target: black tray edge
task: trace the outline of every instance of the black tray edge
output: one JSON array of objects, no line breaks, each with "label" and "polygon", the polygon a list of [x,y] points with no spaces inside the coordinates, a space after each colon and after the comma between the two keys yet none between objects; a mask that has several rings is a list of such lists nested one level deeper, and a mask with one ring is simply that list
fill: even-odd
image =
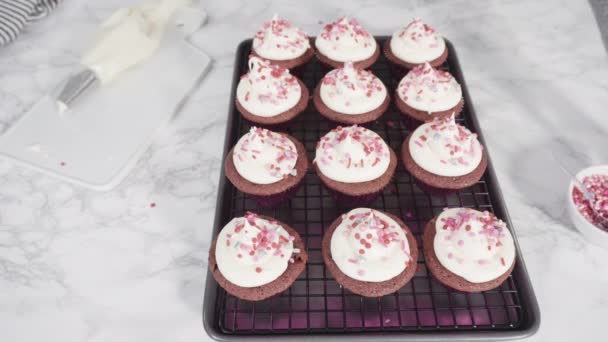
[{"label": "black tray edge", "polygon": [[[505,214],[502,218],[511,229],[517,252],[517,275],[520,280],[517,284],[524,295],[521,299],[525,304],[528,316],[523,320],[526,324],[516,331],[457,331],[435,332],[422,331],[418,333],[407,332],[390,334],[378,333],[367,333],[323,334],[325,335],[295,333],[272,336],[262,335],[243,336],[226,334],[218,330],[216,320],[220,317],[215,317],[215,302],[218,289],[218,285],[208,271],[207,276],[204,297],[202,315],[204,329],[211,338],[217,341],[238,341],[244,339],[258,341],[276,338],[288,338],[293,341],[312,341],[325,338],[335,341],[348,341],[358,337],[363,340],[370,341],[413,341],[436,342],[444,341],[448,338],[453,341],[502,341],[526,338],[535,334],[540,326],[540,310],[522,255],[513,224],[507,210],[502,192],[495,173],[491,157],[477,118],[454,46],[448,39],[444,38],[446,45],[449,50],[448,61],[457,66],[454,72],[461,81],[465,103],[470,113],[471,122],[481,142],[487,150],[488,158],[488,178],[494,189],[494,194],[499,201],[495,204]],[[236,85],[240,78],[238,66],[239,62],[239,57],[253,39],[245,39],[237,46],[235,61],[227,122],[222,161],[223,166],[227,153],[231,147],[233,120],[236,110],[233,100],[235,97]],[[221,223],[222,211],[218,209],[226,197],[225,176],[222,166],[218,187],[217,201],[211,241],[216,237]],[[388,38],[388,36],[378,36],[375,38]]]}]

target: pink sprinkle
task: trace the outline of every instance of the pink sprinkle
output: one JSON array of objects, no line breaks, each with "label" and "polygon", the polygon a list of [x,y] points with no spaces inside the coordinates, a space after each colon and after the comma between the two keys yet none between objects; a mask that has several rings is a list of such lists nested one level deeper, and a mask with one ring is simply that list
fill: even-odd
[{"label": "pink sprinkle", "polygon": [[365,271],[361,269],[360,268],[357,272],[357,273],[359,276],[363,276],[365,273]]},{"label": "pink sprinkle", "polygon": [[453,253],[448,253],[447,257],[449,258],[447,259],[452,259],[453,257]]},{"label": "pink sprinkle", "polygon": [[262,272],[262,268],[260,267],[256,267],[255,269],[256,273],[261,273]]},{"label": "pink sprinkle", "polygon": [[156,207],[156,203],[150,203],[150,207],[152,208]]},{"label": "pink sprinkle", "polygon": [[459,246],[463,246],[464,245],[464,241],[463,240],[459,240],[458,243]]}]

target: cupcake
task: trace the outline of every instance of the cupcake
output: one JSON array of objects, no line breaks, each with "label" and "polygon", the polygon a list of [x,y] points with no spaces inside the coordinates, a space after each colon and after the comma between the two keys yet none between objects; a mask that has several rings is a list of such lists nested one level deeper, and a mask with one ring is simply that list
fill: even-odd
[{"label": "cupcake", "polygon": [[262,300],[280,293],[289,288],[300,274],[304,271],[307,260],[307,255],[302,240],[296,231],[284,223],[275,220],[269,217],[261,216],[252,213],[248,213],[243,217],[234,218],[222,228],[216,240],[212,244],[209,255],[209,269],[218,284],[230,294],[243,300],[256,301]]},{"label": "cupcake", "polygon": [[257,202],[259,206],[275,206],[286,200],[296,192],[306,173],[309,165],[305,148],[299,141],[287,134],[274,132],[258,127],[252,127],[249,132],[241,137],[237,143],[228,153],[225,160],[225,174],[229,181],[240,191],[247,194]]},{"label": "cupcake", "polygon": [[426,225],[423,237],[423,249],[426,265],[435,278],[445,285],[454,289],[465,292],[477,292],[490,290],[498,287],[506,280],[513,270],[515,263],[515,248],[512,236],[505,223],[486,211],[482,212],[468,208],[452,208],[445,210]]},{"label": "cupcake", "polygon": [[258,56],[284,68],[291,69],[304,65],[314,57],[314,50],[311,45],[308,35],[302,30],[294,26],[288,21],[279,17],[275,14],[270,22],[265,22],[263,26],[256,34],[253,40],[252,49],[252,54]]},{"label": "cupcake", "polygon": [[339,202],[353,206],[372,202],[391,180],[397,165],[397,157],[390,147],[386,144],[378,134],[363,127],[354,125],[346,127],[339,126],[323,136],[317,144],[314,164],[316,172],[321,180]]},{"label": "cupcake", "polygon": [[441,194],[448,193],[472,186],[480,180],[486,170],[488,161],[487,154],[478,140],[477,135],[472,133],[466,128],[456,123],[453,116],[445,118],[438,118],[419,127],[408,136],[402,145],[401,154],[405,168],[416,180],[421,189],[432,194]]},{"label": "cupcake", "polygon": [[356,69],[352,62],[346,62],[343,67],[331,71],[318,83],[313,96],[313,103],[320,114],[331,121],[348,125],[369,123],[379,118],[387,109],[390,104],[390,96],[381,80],[369,71]]},{"label": "cupcake", "polygon": [[464,106],[464,101],[460,84],[455,79],[452,75],[447,72],[435,69],[430,64],[426,63],[411,70],[407,74],[400,82],[396,90],[395,101],[397,107],[404,117],[410,127],[414,127],[424,122],[437,117],[445,117],[455,114],[457,117],[461,112]]},{"label": "cupcake", "polygon": [[394,293],[408,283],[416,272],[418,255],[416,240],[406,225],[399,219],[393,215],[369,208],[356,208],[343,215],[333,222],[325,232],[322,243],[322,254],[327,269],[339,284],[354,293],[366,297],[378,297]]},{"label": "cupcake", "polygon": [[236,107],[243,117],[251,122],[261,125],[277,125],[289,122],[306,109],[309,97],[308,89],[301,80],[290,74],[289,70],[277,65],[273,65],[266,60],[253,56],[249,60],[249,72],[241,77],[237,87],[236,100]]},{"label": "cupcake", "polygon": [[374,37],[364,30],[356,20],[343,17],[336,21],[325,26],[315,41],[318,59],[324,64],[332,68],[340,68],[344,62],[352,61],[355,67],[359,69],[366,69],[375,63],[379,56],[380,52]]},{"label": "cupcake", "polygon": [[419,18],[415,19],[405,27],[395,32],[390,39],[386,41],[383,47],[385,56],[394,67],[400,78],[407,70],[428,62],[432,67],[438,67],[446,61],[448,53],[444,39],[436,33],[435,29],[422,22]]}]

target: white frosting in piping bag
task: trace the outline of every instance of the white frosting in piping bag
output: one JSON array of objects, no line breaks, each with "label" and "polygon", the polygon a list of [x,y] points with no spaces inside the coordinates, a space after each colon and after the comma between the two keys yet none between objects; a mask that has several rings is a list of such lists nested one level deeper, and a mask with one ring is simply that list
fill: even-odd
[{"label": "white frosting in piping bag", "polygon": [[453,114],[451,117],[441,118],[437,118],[431,122],[426,123],[418,127],[412,134],[409,143],[409,150],[413,160],[421,167],[427,171],[440,176],[462,176],[471,172],[480,164],[482,157],[482,146],[479,142],[476,134],[472,133],[465,127],[456,123]]},{"label": "white frosting in piping bag", "polygon": [[238,173],[244,178],[255,184],[269,184],[277,182],[290,175],[296,176],[297,172],[295,168],[298,156],[295,144],[282,134],[276,133],[263,128],[251,127],[250,132],[242,136],[235,146],[233,152],[233,162]]},{"label": "white frosting in piping bag", "polygon": [[446,47],[444,39],[436,33],[435,29],[427,25],[418,18],[415,19],[405,27],[395,32],[392,36],[390,43],[391,50],[395,56],[404,61],[415,64],[433,61],[442,55]]},{"label": "white frosting in piping bag", "polygon": [[350,19],[347,17],[342,17],[336,21],[325,26],[315,41],[315,45],[319,52],[334,61],[343,62],[351,61],[355,62],[364,60],[369,58],[374,54],[377,44],[374,38],[368,32],[363,29],[355,19]]},{"label": "white frosting in piping bag", "polygon": [[280,61],[294,59],[304,54],[310,46],[310,42],[309,38],[304,31],[294,26],[286,20],[279,17],[275,14],[271,21],[264,23],[263,28],[257,32],[253,40],[253,49],[259,55],[264,58]]},{"label": "white frosting in piping bag", "polygon": [[217,266],[224,277],[233,284],[248,288],[268,284],[276,279],[286,271],[289,262],[293,262],[292,254],[299,251],[294,250],[293,242],[294,238],[288,232],[275,222],[263,219],[249,212],[245,217],[233,218],[222,230],[218,236],[215,251]]},{"label": "white frosting in piping bag", "polygon": [[276,65],[272,65],[267,61],[257,57],[251,57],[249,60],[249,72],[242,76],[237,88],[237,98],[240,104],[252,114],[263,117],[271,117],[282,113],[294,107],[298,102],[302,95],[302,91],[296,77],[290,75],[289,70]]},{"label": "white frosting in piping bag", "polygon": [[404,230],[392,219],[380,211],[367,208],[358,208],[342,215],[342,221],[331,236],[331,257],[341,271],[351,278],[362,281],[379,282],[388,280],[402,273],[411,260],[410,253],[410,247]]},{"label": "white frosting in piping bag", "polygon": [[370,181],[378,178],[386,172],[390,163],[390,155],[389,148],[379,135],[368,129],[354,125],[346,127],[339,127],[327,133],[317,144],[315,162],[323,175],[335,181],[347,183],[356,183]]},{"label": "white frosting in piping bag", "polygon": [[436,220],[436,235],[434,241],[434,250],[439,261],[445,268],[471,282],[480,283],[494,280],[506,272],[514,262],[515,254],[515,249],[512,236],[505,223],[488,212],[482,212],[467,208],[454,208],[443,211]]},{"label": "white frosting in piping bag", "polygon": [[346,62],[343,68],[335,69],[329,72],[322,80],[320,91],[320,96],[323,102],[331,109],[339,113],[356,115],[365,113],[373,110],[379,107],[385,101],[387,94],[387,90],[383,83],[374,75],[370,71],[354,69],[352,62]]},{"label": "white frosting in piping bag", "polygon": [[429,63],[425,63],[416,67],[408,72],[398,85],[397,92],[398,96],[408,105],[416,109],[430,113],[449,110],[453,108],[459,103],[462,98],[462,92],[461,87],[452,75],[447,72],[432,68]]}]

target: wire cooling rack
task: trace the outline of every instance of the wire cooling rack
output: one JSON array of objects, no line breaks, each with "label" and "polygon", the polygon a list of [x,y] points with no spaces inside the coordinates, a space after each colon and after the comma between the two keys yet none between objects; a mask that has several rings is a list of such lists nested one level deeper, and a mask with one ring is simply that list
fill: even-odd
[{"label": "wire cooling rack", "polygon": [[[512,229],[491,165],[481,181],[469,188],[447,196],[430,196],[418,189],[413,179],[400,163],[392,182],[370,206],[393,214],[403,219],[415,236],[420,250],[417,272],[411,281],[396,293],[378,298],[366,298],[349,292],[336,283],[324,266],[321,250],[323,231],[340,215],[351,209],[336,202],[324,187],[312,168],[307,173],[304,183],[292,199],[279,207],[270,209],[261,209],[246,195],[240,192],[221,176],[213,236],[231,219],[248,211],[270,216],[288,224],[299,232],[307,248],[309,260],[305,271],[287,291],[273,298],[258,302],[243,301],[227,293],[208,275],[203,313],[205,328],[212,337],[219,340],[240,340],[244,338],[266,339],[273,336],[294,339],[309,339],[315,335],[323,335],[332,340],[348,339],[379,340],[438,340],[449,337],[467,340],[477,338],[483,340],[525,337],[538,329],[539,317],[538,307],[517,245],[517,264],[511,276],[497,289],[480,293],[464,293],[445,287],[431,276],[425,265],[421,239],[425,224],[447,207],[468,207],[492,212],[507,222]],[[310,161],[314,158],[316,144],[320,137],[335,127],[317,113],[311,103],[308,108],[286,131],[305,145]],[[250,127],[234,107],[234,91],[240,75],[245,74],[252,41],[247,39],[238,47],[225,146],[226,153]],[[398,155],[402,144],[409,132],[402,123],[396,108],[392,105],[386,113],[369,127],[383,138]],[[449,59],[441,68],[452,73],[462,86],[465,99],[465,108],[458,121],[474,132],[480,133],[453,46],[448,41]],[[382,55],[370,70],[385,83],[391,96],[399,81],[392,74],[386,59]],[[299,75],[311,92],[327,71],[314,58]],[[377,37],[381,45],[387,37]]]}]

